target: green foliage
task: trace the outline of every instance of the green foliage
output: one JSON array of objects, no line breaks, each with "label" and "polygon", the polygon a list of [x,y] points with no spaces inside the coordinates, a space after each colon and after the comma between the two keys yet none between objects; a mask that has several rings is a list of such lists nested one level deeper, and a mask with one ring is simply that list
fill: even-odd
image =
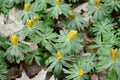
[{"label": "green foliage", "polygon": [[32,27],[30,27],[27,23],[25,26],[23,30],[20,35],[21,40],[22,39],[26,39],[24,38],[28,36],[29,38],[31,35],[39,32],[40,29],[41,31],[41,26],[39,26],[43,24],[43,22],[39,21],[38,21],[34,23]]},{"label": "green foliage", "polygon": [[[82,40],[79,36],[79,34],[76,35],[75,38],[74,38],[71,40],[68,39],[69,31],[65,29],[64,29],[60,31],[60,33],[59,37],[57,41],[59,46],[58,48],[61,49],[65,49],[67,53],[68,52],[74,52],[72,53],[76,52],[76,53],[81,51],[83,48],[82,44],[81,46]],[[57,46],[56,45],[56,47],[57,47]]]},{"label": "green foliage", "polygon": [[[71,80],[84,80],[89,78],[88,74],[87,76],[88,72],[89,72],[94,69],[94,68],[96,64],[94,61],[95,61],[95,55],[91,55],[87,56],[79,56],[78,59],[77,57],[75,61],[78,61],[74,64],[73,65],[72,67],[69,67],[69,70],[63,69],[66,74],[68,74],[67,78],[66,76],[67,80],[73,79]],[[81,69],[85,72],[84,73],[82,76],[80,76],[78,74]],[[88,65],[89,65],[89,66],[88,67]]]},{"label": "green foliage", "polygon": [[54,0],[51,5],[53,6],[47,9],[48,14],[49,13],[52,18],[58,19],[59,15],[65,14],[64,15],[66,16],[71,12],[70,7],[70,5],[63,3],[65,2],[60,2],[60,4],[59,6],[56,2],[56,0]]},{"label": "green foliage", "polygon": [[88,11],[89,15],[91,15],[93,19],[97,21],[98,20],[103,20],[104,17],[109,16],[107,10],[106,11],[106,6],[103,4],[101,2],[99,6],[96,6],[95,1],[96,0],[89,0],[89,4]]},{"label": "green foliage", "polygon": [[117,76],[115,71],[113,69],[109,71],[108,74],[108,76],[103,80],[109,80],[113,79],[117,80]]},{"label": "green foliage", "polygon": [[[53,70],[56,75],[59,75],[64,67],[70,67],[71,66],[68,62],[72,61],[73,59],[72,60],[72,55],[67,55],[69,54],[64,52],[66,51],[62,50],[59,50],[61,51],[55,52],[51,55],[53,56],[50,56],[46,62],[46,65],[50,67],[47,68],[48,71],[52,71]],[[59,53],[62,55],[61,59],[58,59],[57,55]]]},{"label": "green foliage", "polygon": [[22,43],[18,43],[15,45],[11,44],[13,43],[7,42],[8,45],[10,45],[10,47],[8,47],[5,53],[5,56],[8,55],[11,57],[11,61],[14,62],[20,63],[20,59],[21,61],[20,56],[20,55],[24,53],[27,53],[29,49],[29,46],[26,44]]},{"label": "green foliage", "polygon": [[67,0],[70,2],[76,3],[80,1],[78,0]]},{"label": "green foliage", "polygon": [[3,0],[5,1],[1,0],[0,1],[0,15],[1,13],[8,14],[10,10],[11,10],[15,3],[16,4],[22,4],[24,0]]},{"label": "green foliage", "polygon": [[45,11],[47,9],[49,2],[48,0],[36,0],[35,5],[36,3],[37,9],[39,9],[41,11]]},{"label": "green foliage", "polygon": [[23,0],[10,0],[11,3],[16,4],[20,4],[21,2],[21,4],[25,1]]},{"label": "green foliage", "polygon": [[[64,21],[68,29],[75,29],[80,31],[82,28],[82,31],[85,27],[89,26],[87,25],[89,24],[82,19],[83,17],[79,14],[81,13],[77,13],[73,14],[74,16],[70,18],[69,19],[68,21]],[[75,15],[75,19],[74,17]]]},{"label": "green foliage", "polygon": [[[28,19],[29,19],[33,18],[34,14],[35,16],[37,11],[37,6],[35,4],[31,4],[30,1],[24,4],[24,10],[23,10],[18,18],[19,19],[23,18],[22,19],[24,24]],[[28,10],[27,12],[25,9],[25,4],[27,4],[29,9]]]},{"label": "green foliage", "polygon": [[10,46],[6,43],[7,39],[0,35],[0,46],[4,48],[5,49],[9,47]]},{"label": "green foliage", "polygon": [[41,54],[42,54],[41,50],[37,49],[39,50],[36,50],[35,52],[27,54],[27,56],[25,58],[26,63],[27,63],[31,64],[34,60],[39,66],[41,63],[42,59]]},{"label": "green foliage", "polygon": [[[87,71],[86,70],[85,66],[80,63],[76,64],[75,63],[71,69],[70,67],[70,70],[63,69],[65,70],[63,71],[67,74],[70,74],[66,77],[67,79],[68,80],[72,80],[70,79],[75,80],[83,80],[88,79]],[[80,69],[82,69],[84,71],[84,75],[80,76],[78,74]]]},{"label": "green foliage", "polygon": [[12,3],[8,0],[3,0],[5,1],[1,0],[0,1],[0,15],[2,13],[7,14],[10,10],[12,7]]},{"label": "green foliage", "polygon": [[[23,61],[27,62],[31,65],[33,61],[34,62],[38,65],[45,64],[48,72],[52,72],[57,76],[61,76],[61,72],[65,74],[66,80],[89,80],[91,76],[90,75],[92,74],[103,75],[103,80],[120,80],[120,70],[119,72],[120,64],[120,39],[119,18],[118,20],[119,15],[120,5],[120,1],[118,0],[89,0],[88,3],[88,11],[86,11],[91,18],[93,20],[89,20],[90,25],[88,22],[84,21],[82,14],[84,14],[84,11],[83,13],[73,12],[72,9],[74,4],[71,3],[76,3],[81,1],[79,0],[4,0],[0,0],[0,14],[2,13],[8,16],[9,11],[14,7],[18,9],[20,5],[20,10],[22,10],[18,19],[22,19],[24,27],[21,31],[16,33],[20,36],[18,36],[14,35],[10,37],[10,42],[4,36],[0,35],[0,55],[1,53],[0,60],[0,80],[5,80],[5,75],[6,77],[7,69],[6,71],[7,66],[5,61],[7,56],[9,56],[11,61],[20,64],[21,58],[21,53],[24,57]],[[27,41],[34,43],[38,46],[38,48],[32,51],[28,50],[32,47],[30,45],[30,47],[26,44],[22,42]],[[90,39],[89,34],[89,33],[94,35]],[[83,52],[87,52],[91,55],[87,55]],[[106,71],[106,75],[102,74]],[[88,34],[88,30],[92,30],[89,32]]]},{"label": "green foliage", "polygon": [[118,12],[120,8],[120,1],[118,0],[102,0],[106,3],[104,3],[106,7],[107,5],[108,9],[109,10],[112,12],[114,10]]},{"label": "green foliage", "polygon": [[0,50],[0,80],[6,80],[6,76],[5,76],[7,72],[7,67],[4,56],[4,51]]},{"label": "green foliage", "polygon": [[[95,56],[97,55],[93,54],[92,54],[85,56],[81,56],[77,58],[79,60],[75,60],[79,62],[77,63],[80,63],[85,66],[87,72],[91,72],[89,71],[94,70],[94,68],[96,65],[96,57]],[[88,67],[88,65],[89,65],[89,66]]]},{"label": "green foliage", "polygon": [[49,51],[52,53],[53,51],[53,42],[56,42],[53,40],[56,40],[57,36],[57,34],[55,33],[53,33],[53,29],[49,28],[45,28],[47,29],[43,29],[41,32],[37,32],[35,36],[34,34],[30,36],[31,41],[33,41],[33,43],[38,43],[43,45],[41,46],[43,46]]},{"label": "green foliage", "polygon": [[[98,71],[103,71],[108,69],[108,71],[114,70],[118,77],[119,78],[120,77],[120,73],[119,68],[120,67],[119,58],[120,54],[118,52],[117,60],[113,61],[110,55],[108,56],[100,56],[98,59],[101,61],[96,65],[98,66],[96,66]],[[110,80],[112,78],[111,76]],[[107,62],[106,63],[106,61],[107,61]],[[118,80],[119,80],[119,79],[118,78]]]},{"label": "green foliage", "polygon": [[110,31],[113,30],[113,29],[115,25],[115,23],[114,25],[110,19],[103,19],[105,20],[97,21],[93,24],[93,32],[97,35],[102,35],[100,34],[104,35],[105,33]]}]

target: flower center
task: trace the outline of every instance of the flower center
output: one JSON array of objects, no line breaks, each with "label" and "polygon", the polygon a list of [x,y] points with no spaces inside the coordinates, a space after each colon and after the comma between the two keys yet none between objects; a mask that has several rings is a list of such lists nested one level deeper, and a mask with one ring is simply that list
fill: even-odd
[{"label": "flower center", "polygon": [[58,51],[56,55],[57,59],[60,60],[62,59],[62,54]]},{"label": "flower center", "polygon": [[81,68],[78,73],[78,76],[83,76],[84,74],[84,72]]}]

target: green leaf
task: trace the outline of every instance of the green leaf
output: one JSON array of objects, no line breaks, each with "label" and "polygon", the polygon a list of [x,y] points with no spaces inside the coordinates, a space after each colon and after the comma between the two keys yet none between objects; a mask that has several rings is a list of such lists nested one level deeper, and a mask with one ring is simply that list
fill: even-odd
[{"label": "green leaf", "polygon": [[53,62],[47,69],[47,71],[52,71],[52,70],[56,64],[57,62],[57,60]]},{"label": "green leaf", "polygon": [[76,3],[80,1],[78,0],[69,0],[69,2],[71,2]]},{"label": "green leaf", "polygon": [[62,64],[59,62],[58,61],[54,69],[54,73],[57,75],[61,75],[60,74],[62,70]]},{"label": "green leaf", "polygon": [[9,47],[10,46],[6,43],[7,41],[7,39],[0,35],[0,45],[5,49]]},{"label": "green leaf", "polygon": [[117,80],[117,76],[115,70],[111,69],[113,70],[110,70],[108,74],[108,78],[111,80]]},{"label": "green leaf", "polygon": [[46,41],[45,39],[42,43],[43,47],[44,45],[46,49],[47,49],[52,55],[54,52],[53,46],[49,43],[51,42]]},{"label": "green leaf", "polygon": [[41,63],[41,57],[35,56],[35,61],[39,66]]}]

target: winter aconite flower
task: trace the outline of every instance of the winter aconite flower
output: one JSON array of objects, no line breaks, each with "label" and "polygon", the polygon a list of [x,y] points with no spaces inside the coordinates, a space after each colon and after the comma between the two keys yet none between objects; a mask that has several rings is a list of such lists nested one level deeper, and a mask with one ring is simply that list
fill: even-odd
[{"label": "winter aconite flower", "polygon": [[34,16],[31,20],[28,20],[26,21],[28,26],[32,28],[35,22],[38,21],[39,17],[38,16]]},{"label": "winter aconite flower", "polygon": [[95,4],[98,8],[100,5],[100,0],[96,0],[95,3]]},{"label": "winter aconite flower", "polygon": [[18,41],[18,37],[14,34],[11,34],[10,36],[10,40],[12,45],[17,45]]},{"label": "winter aconite flower", "polygon": [[38,16],[34,16],[33,20],[32,18],[33,22],[34,22],[38,21],[39,17]]},{"label": "winter aconite flower", "polygon": [[78,73],[78,76],[83,76],[84,74],[84,72],[81,68]]},{"label": "winter aconite flower", "polygon": [[110,54],[113,61],[115,61],[117,59],[118,49],[111,49]]},{"label": "winter aconite flower", "polygon": [[76,30],[71,30],[68,34],[68,39],[71,40],[76,36],[77,32]]},{"label": "winter aconite flower", "polygon": [[56,55],[57,59],[60,60],[62,59],[62,54],[58,51]]},{"label": "winter aconite flower", "polygon": [[25,5],[24,3],[24,10],[28,12],[30,8],[30,5],[26,3]]},{"label": "winter aconite flower", "polygon": [[76,17],[74,13],[70,13],[69,15],[72,19],[76,19],[74,18]]},{"label": "winter aconite flower", "polygon": [[56,0],[56,5],[60,5],[61,1],[62,0]]},{"label": "winter aconite flower", "polygon": [[32,28],[34,22],[32,21],[34,20],[27,20],[27,25]]}]

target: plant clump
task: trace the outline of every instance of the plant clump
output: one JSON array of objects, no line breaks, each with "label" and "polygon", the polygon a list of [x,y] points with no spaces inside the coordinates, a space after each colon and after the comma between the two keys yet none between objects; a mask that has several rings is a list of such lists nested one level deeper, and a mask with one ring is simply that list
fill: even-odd
[{"label": "plant clump", "polygon": [[[17,11],[21,11],[19,15],[16,19],[21,20],[24,27],[20,31],[12,33],[7,38],[1,34],[0,37],[0,80],[11,80],[8,77],[9,69],[16,64],[21,66],[21,63],[24,69],[26,64],[30,66],[35,65],[39,68],[41,66],[45,66],[47,73],[52,72],[58,80],[91,80],[94,73],[97,76],[99,80],[120,80],[120,70],[119,72],[120,66],[120,27],[119,23],[120,19],[120,0],[83,0],[0,0],[0,14],[2,14],[6,17],[9,17],[9,13],[13,8]],[[81,12],[76,12],[72,9],[77,5],[82,5],[82,3],[88,2],[88,7],[87,11],[81,10]],[[90,17],[88,21],[85,20],[85,14]],[[34,47],[35,44],[38,47],[35,49],[30,49]],[[31,74],[34,73],[31,68]],[[32,45],[28,45],[29,41]],[[14,73],[19,73],[18,71]],[[15,80],[18,76],[14,78]]]}]

